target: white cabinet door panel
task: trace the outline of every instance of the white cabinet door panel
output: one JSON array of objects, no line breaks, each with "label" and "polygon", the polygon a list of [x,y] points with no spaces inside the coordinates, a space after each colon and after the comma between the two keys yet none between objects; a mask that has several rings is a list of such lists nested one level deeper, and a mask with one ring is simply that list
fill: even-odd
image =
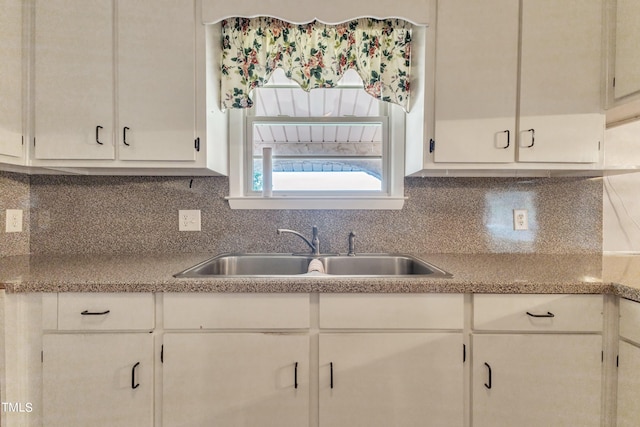
[{"label": "white cabinet door panel", "polygon": [[[438,3],[437,19],[436,52],[435,135],[436,147],[433,158],[437,162],[514,162],[518,47],[518,2],[507,0],[494,0],[479,2],[470,2],[463,0],[446,0]],[[509,130],[510,143],[507,148],[507,134],[504,130]]]},{"label": "white cabinet door panel", "polygon": [[109,0],[84,0],[80,8],[77,2],[66,0],[37,0],[35,8],[35,133],[36,137],[35,154],[36,159],[113,159],[115,155],[112,136],[113,116],[113,2]]},{"label": "white cabinet door panel", "polygon": [[0,56],[0,100],[0,155],[4,155],[18,158],[23,156],[22,139],[22,15],[22,0],[0,0]]},{"label": "white cabinet door panel", "polygon": [[620,340],[619,347],[618,386],[617,427],[632,427],[637,426],[640,419],[640,405],[637,403],[640,396],[640,348],[626,342]]},{"label": "white cabinet door panel", "polygon": [[557,427],[590,426],[597,427],[601,425],[601,362],[602,339],[600,335],[510,335],[472,335],[473,362],[472,385],[473,400],[472,415],[473,427]]},{"label": "white cabinet door panel", "polygon": [[163,400],[162,415],[163,425],[167,427],[238,426],[283,427],[303,427],[309,425],[309,339],[307,335],[256,333],[167,333],[163,339]]},{"label": "white cabinet door panel", "polygon": [[132,427],[151,427],[153,423],[153,396],[154,392],[153,371],[153,336],[148,333],[129,334],[87,334],[45,335],[43,339],[43,425],[49,427]]},{"label": "white cabinet door panel", "polygon": [[319,381],[320,405],[320,427],[331,427],[445,426],[450,427],[463,425],[463,346],[461,333],[356,333],[328,334],[320,333]]},{"label": "white cabinet door panel", "polygon": [[[169,161],[195,161],[196,151],[194,146],[195,134],[195,19],[193,0],[139,0],[135,1],[118,1],[118,106],[119,127],[117,135],[119,160]],[[129,127],[126,131],[126,146],[124,139],[124,127]]]}]

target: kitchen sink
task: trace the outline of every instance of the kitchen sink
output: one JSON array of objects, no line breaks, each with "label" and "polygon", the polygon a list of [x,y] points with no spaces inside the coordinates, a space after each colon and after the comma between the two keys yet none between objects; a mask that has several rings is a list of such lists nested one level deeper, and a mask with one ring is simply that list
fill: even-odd
[{"label": "kitchen sink", "polygon": [[[346,276],[372,276],[376,277],[387,276],[395,277],[402,276],[452,277],[449,273],[423,260],[411,255],[399,254],[358,254],[354,256],[340,255],[321,255],[317,256],[309,255],[283,254],[248,254],[222,254],[209,259],[174,275],[178,278],[199,278],[229,276],[298,276],[307,275]],[[315,259],[319,260],[325,269],[324,273],[308,273],[310,262]]]}]

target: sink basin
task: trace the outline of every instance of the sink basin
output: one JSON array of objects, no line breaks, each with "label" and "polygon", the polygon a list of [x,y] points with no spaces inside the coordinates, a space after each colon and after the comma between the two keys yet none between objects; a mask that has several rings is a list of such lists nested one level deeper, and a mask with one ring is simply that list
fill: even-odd
[{"label": "sink basin", "polygon": [[[407,276],[452,277],[450,274],[427,262],[411,255],[395,254],[359,254],[355,256],[337,255],[322,255],[318,256],[306,255],[278,254],[222,254],[195,265],[173,276],[180,278],[199,278],[229,276],[294,276],[307,274],[309,263],[314,259],[320,260],[325,268],[325,276],[371,276],[375,277],[388,276],[392,277]],[[315,275],[320,273],[309,273]]]}]

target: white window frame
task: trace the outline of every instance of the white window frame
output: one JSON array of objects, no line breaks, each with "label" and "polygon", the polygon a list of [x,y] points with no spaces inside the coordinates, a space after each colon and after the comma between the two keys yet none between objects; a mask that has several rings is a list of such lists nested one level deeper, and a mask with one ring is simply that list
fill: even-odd
[{"label": "white window frame", "polygon": [[[320,192],[316,191],[302,192],[275,192],[269,197],[264,197],[260,194],[250,190],[252,182],[249,181],[249,174],[247,170],[250,166],[252,143],[249,127],[255,118],[250,119],[247,111],[238,109],[228,110],[229,119],[230,193],[227,199],[232,209],[397,209],[401,209],[406,198],[404,194],[404,155],[405,113],[399,106],[388,104],[388,117],[382,118],[375,116],[374,120],[388,119],[388,140],[383,146],[383,190],[379,192]],[[354,123],[358,123],[361,118],[353,118]],[[308,122],[310,118],[303,118]]]}]

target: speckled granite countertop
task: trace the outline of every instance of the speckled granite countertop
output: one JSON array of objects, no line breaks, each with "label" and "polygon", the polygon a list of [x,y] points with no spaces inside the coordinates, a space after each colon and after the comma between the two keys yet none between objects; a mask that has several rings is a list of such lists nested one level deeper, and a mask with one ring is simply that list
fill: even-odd
[{"label": "speckled granite countertop", "polygon": [[226,277],[206,279],[176,279],[172,275],[214,255],[205,253],[188,254],[22,256],[0,257],[0,281],[10,293],[39,292],[362,292],[385,293],[399,292],[494,293],[609,293],[640,301],[640,255],[634,256],[511,254],[421,254],[420,257],[453,274],[453,278],[391,278],[316,276],[292,277]]}]

